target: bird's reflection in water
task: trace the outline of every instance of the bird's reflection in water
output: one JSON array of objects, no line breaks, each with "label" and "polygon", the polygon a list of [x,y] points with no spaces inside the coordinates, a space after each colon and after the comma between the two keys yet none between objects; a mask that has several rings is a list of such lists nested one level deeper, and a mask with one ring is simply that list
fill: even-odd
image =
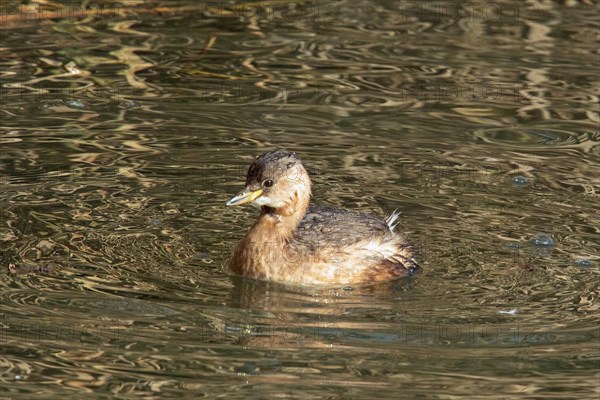
[{"label": "bird's reflection in water", "polygon": [[[230,276],[234,286],[230,291],[227,307],[243,310],[246,316],[244,326],[239,329],[244,331],[239,338],[239,343],[246,346],[282,348],[293,346],[320,347],[328,347],[344,339],[347,331],[363,331],[371,321],[369,316],[374,308],[379,313],[386,308],[391,314],[410,306],[411,292],[416,282],[412,279],[392,281],[369,286],[330,288],[289,286],[271,282],[244,278],[239,276]],[[362,322],[356,322],[357,313],[363,315]]]}]

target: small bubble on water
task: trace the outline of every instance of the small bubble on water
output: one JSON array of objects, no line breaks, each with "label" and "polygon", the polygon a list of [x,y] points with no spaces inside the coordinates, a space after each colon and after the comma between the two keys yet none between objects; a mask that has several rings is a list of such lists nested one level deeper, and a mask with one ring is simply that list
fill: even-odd
[{"label": "small bubble on water", "polygon": [[589,268],[593,266],[593,262],[591,260],[585,259],[578,259],[576,260],[575,261],[575,265],[581,268]]},{"label": "small bubble on water", "polygon": [[514,186],[523,187],[528,185],[528,178],[524,176],[520,175],[515,175],[517,176],[512,177],[511,181]]},{"label": "small bubble on water", "polygon": [[511,242],[507,244],[507,247],[512,250],[518,250],[520,249],[520,245],[519,242]]},{"label": "small bubble on water", "polygon": [[137,108],[141,107],[141,106],[138,102],[130,100],[125,100],[121,102],[121,104],[123,107],[128,109]]},{"label": "small bubble on water", "polygon": [[82,101],[78,100],[67,100],[66,103],[68,107],[80,109],[85,109],[86,107],[84,103]]},{"label": "small bubble on water", "polygon": [[543,247],[552,247],[553,245],[553,240],[551,236],[547,234],[542,233],[538,233],[533,236],[530,240],[530,244],[534,246]]},{"label": "small bubble on water", "polygon": [[17,380],[21,380],[21,375],[17,375],[19,374],[15,375],[14,379]]}]

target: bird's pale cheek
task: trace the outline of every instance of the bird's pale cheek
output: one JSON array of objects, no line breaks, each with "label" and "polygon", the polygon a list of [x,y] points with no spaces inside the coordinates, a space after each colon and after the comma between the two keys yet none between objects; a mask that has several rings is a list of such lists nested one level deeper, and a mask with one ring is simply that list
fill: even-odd
[{"label": "bird's pale cheek", "polygon": [[273,208],[279,208],[285,206],[285,203],[279,200],[271,198],[267,196],[264,195],[259,197],[252,202],[252,204],[260,207],[261,206],[267,206]]}]

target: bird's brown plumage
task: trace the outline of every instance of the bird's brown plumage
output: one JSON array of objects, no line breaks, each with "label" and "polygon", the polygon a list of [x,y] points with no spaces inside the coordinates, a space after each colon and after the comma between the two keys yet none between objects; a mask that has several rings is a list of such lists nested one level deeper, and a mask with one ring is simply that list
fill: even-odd
[{"label": "bird's brown plumage", "polygon": [[232,271],[245,276],[284,283],[304,285],[361,285],[386,281],[409,275],[420,269],[414,258],[415,250],[404,235],[393,231],[389,224],[382,220],[364,213],[343,210],[329,206],[318,206],[309,204],[311,193],[310,179],[299,158],[296,154],[281,150],[276,150],[264,154],[254,160],[248,171],[245,191],[227,203],[232,205],[248,202],[261,206],[261,212],[257,220],[234,250],[229,264]]}]

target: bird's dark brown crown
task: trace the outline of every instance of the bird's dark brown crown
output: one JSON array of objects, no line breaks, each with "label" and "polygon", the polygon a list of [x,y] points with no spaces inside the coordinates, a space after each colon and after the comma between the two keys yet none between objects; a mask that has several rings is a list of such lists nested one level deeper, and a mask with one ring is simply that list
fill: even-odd
[{"label": "bird's dark brown crown", "polygon": [[303,169],[301,160],[295,153],[279,149],[262,154],[255,159],[248,169],[246,181],[246,186],[260,185],[266,180],[273,180],[274,183],[283,176],[287,176],[292,178],[296,170],[299,175]]}]

